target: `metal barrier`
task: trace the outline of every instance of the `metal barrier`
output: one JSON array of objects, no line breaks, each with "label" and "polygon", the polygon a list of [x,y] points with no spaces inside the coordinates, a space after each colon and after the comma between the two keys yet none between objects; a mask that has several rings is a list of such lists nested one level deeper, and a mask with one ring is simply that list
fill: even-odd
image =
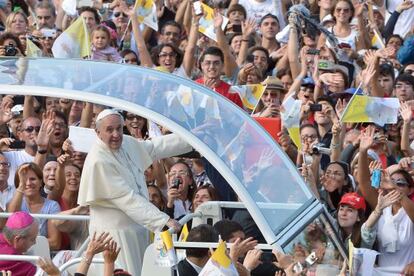
[{"label": "metal barrier", "polygon": [[[62,220],[81,221],[87,221],[91,218],[90,217],[89,215],[68,215],[48,214],[38,214],[30,213],[31,216],[35,218],[43,219]],[[7,218],[13,214],[14,213],[9,213],[3,212],[5,213],[0,213],[0,218]]]}]

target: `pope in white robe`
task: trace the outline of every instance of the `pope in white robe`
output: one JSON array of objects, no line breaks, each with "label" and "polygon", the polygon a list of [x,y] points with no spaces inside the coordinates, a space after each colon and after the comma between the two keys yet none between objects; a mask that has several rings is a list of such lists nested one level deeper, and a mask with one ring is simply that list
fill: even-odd
[{"label": "pope in white robe", "polygon": [[117,261],[123,268],[133,275],[140,275],[144,253],[149,243],[149,233],[147,229],[154,231],[159,231],[165,226],[178,227],[177,222],[170,219],[168,215],[162,212],[148,200],[148,192],[143,172],[156,160],[178,155],[191,151],[191,147],[183,140],[174,134],[153,138],[152,140],[140,141],[132,137],[122,135],[123,119],[120,114],[112,110],[104,110],[97,117],[96,131],[99,138],[93,146],[88,154],[83,168],[78,199],[78,205],[90,205],[90,221],[89,232],[91,236],[95,232],[108,232],[121,248]]}]

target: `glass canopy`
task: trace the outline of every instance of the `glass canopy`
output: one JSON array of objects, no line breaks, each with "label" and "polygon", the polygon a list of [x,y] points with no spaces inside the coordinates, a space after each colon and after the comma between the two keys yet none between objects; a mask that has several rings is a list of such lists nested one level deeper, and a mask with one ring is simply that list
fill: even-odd
[{"label": "glass canopy", "polygon": [[276,242],[276,237],[282,229],[292,221],[315,200],[290,160],[263,128],[258,125],[248,114],[220,95],[192,81],[169,74],[136,66],[80,60],[8,58],[0,60],[0,94],[52,96],[87,101],[110,106],[138,114],[166,127],[184,138],[196,149],[210,161],[227,180],[248,209],[269,244]]}]

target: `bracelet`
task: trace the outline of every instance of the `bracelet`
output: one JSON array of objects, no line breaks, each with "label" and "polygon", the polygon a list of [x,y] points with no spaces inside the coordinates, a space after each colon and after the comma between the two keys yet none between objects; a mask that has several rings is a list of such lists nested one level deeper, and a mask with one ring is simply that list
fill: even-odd
[{"label": "bracelet", "polygon": [[340,146],[340,144],[338,143],[334,144],[331,144],[330,148],[331,147],[333,149],[338,149]]},{"label": "bracelet", "polygon": [[16,192],[18,192],[22,194],[24,194],[24,191],[20,190],[21,189],[16,189]]},{"label": "bracelet", "polygon": [[92,260],[88,258],[85,256],[82,258],[82,261],[89,265],[90,265]]},{"label": "bracelet", "polygon": [[245,42],[249,42],[249,39],[243,39],[240,41]]}]

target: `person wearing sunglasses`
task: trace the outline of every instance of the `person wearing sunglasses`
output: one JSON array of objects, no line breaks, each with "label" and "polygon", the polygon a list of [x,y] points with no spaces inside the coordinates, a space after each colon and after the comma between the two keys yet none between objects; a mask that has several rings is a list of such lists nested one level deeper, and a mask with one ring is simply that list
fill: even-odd
[{"label": "person wearing sunglasses", "polygon": [[[368,159],[367,152],[374,142],[375,131],[371,127],[362,132],[360,144],[360,150],[358,164],[358,180],[360,191],[373,211],[366,224],[366,235],[371,236],[371,239],[377,239],[379,252],[379,267],[391,268],[390,273],[400,274],[404,269],[408,265],[414,260],[414,252],[411,245],[414,241],[414,202],[408,197],[414,190],[414,182],[410,175],[407,171],[400,169],[390,173],[388,171],[381,172],[381,176],[379,188],[378,190],[371,185],[370,170],[382,170],[382,165],[377,162],[368,163]],[[389,202],[388,204],[384,204],[386,198]]]},{"label": "person wearing sunglasses", "polygon": [[112,20],[116,27],[116,33],[120,35],[122,35],[124,32],[127,26],[128,20],[128,14],[119,6],[115,6],[117,7],[114,7],[111,20]]},{"label": "person wearing sunglasses", "polygon": [[23,121],[21,130],[18,132],[18,136],[25,144],[24,149],[20,150],[12,150],[9,148],[3,152],[4,155],[10,163],[10,175],[8,181],[9,185],[14,185],[14,178],[17,168],[22,164],[28,162],[33,162],[38,149],[36,141],[40,130],[41,125],[41,121],[37,118],[33,117],[28,117]]}]

